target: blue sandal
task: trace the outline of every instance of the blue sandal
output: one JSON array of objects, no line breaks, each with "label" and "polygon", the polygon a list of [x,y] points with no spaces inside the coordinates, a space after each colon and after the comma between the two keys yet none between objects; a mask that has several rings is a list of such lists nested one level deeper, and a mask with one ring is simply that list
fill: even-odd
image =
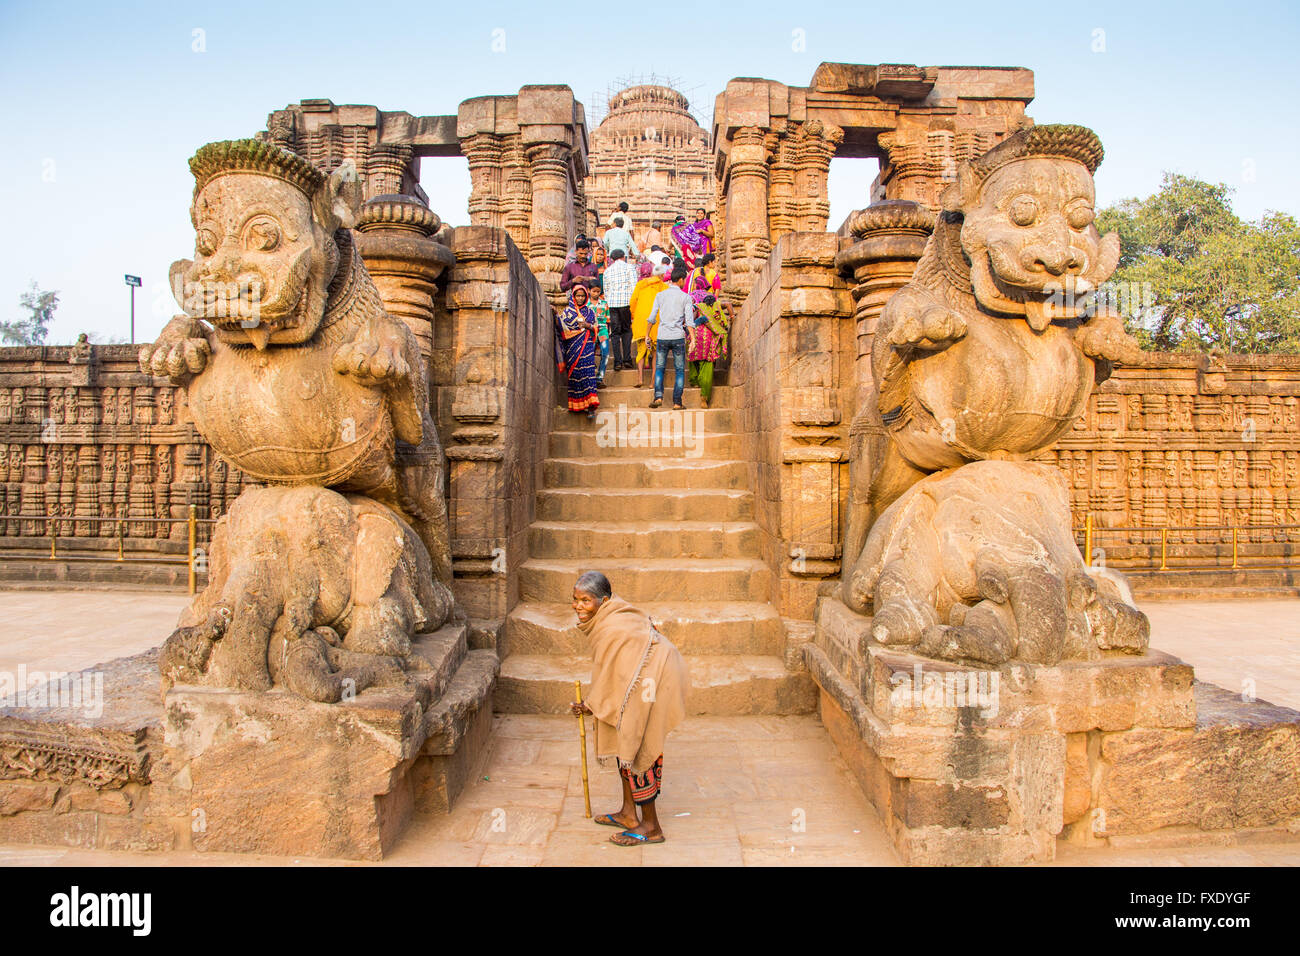
[{"label": "blue sandal", "polygon": [[[656,844],[665,842],[664,836],[652,837],[627,831],[624,831],[611,837],[610,842],[620,846],[630,846],[648,844]],[[632,843],[621,843],[615,838],[620,836],[630,838],[635,842]]]}]

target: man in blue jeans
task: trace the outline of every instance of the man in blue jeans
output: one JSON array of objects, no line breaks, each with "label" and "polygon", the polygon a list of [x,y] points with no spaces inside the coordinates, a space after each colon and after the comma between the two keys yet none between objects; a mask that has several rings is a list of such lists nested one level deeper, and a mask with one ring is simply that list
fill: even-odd
[{"label": "man in blue jeans", "polygon": [[649,407],[656,408],[662,404],[664,371],[668,353],[673,354],[675,369],[673,409],[684,409],[682,401],[684,387],[688,334],[693,333],[694,302],[683,289],[689,273],[684,264],[680,263],[673,267],[670,277],[672,285],[656,294],[647,325],[652,328],[658,325],[654,379],[654,398]]}]

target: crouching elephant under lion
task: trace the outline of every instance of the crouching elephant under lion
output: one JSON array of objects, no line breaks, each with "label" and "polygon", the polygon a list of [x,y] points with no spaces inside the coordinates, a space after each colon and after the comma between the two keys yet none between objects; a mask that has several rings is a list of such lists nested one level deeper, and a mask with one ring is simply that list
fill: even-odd
[{"label": "crouching elephant under lion", "polygon": [[371,499],[314,486],[252,488],[240,496],[217,526],[212,543],[209,585],[182,616],[178,629],[165,641],[160,657],[164,693],[175,682],[254,691],[280,686],[318,702],[336,702],[373,684],[403,683],[411,646],[410,635],[440,624],[450,616],[453,600],[450,590],[433,576],[428,551],[412,528],[391,510]]},{"label": "crouching elephant under lion", "polygon": [[925,656],[995,667],[1013,659],[1051,665],[1063,660],[1093,660],[1116,654],[1142,654],[1149,643],[1149,620],[1132,605],[1122,577],[1086,567],[1071,534],[1068,495],[1058,470],[1034,463],[989,460],[935,473],[914,484],[882,514],[846,583],[855,605],[872,607],[871,637],[880,644],[905,646]]}]

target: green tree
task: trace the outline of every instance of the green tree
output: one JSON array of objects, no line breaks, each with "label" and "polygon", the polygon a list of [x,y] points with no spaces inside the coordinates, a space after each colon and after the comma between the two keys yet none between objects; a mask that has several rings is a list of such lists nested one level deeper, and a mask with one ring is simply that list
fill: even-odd
[{"label": "green tree", "polygon": [[15,345],[43,345],[48,334],[50,324],[58,304],[58,291],[41,291],[33,280],[30,290],[22,294],[19,300],[20,308],[27,310],[29,314],[26,318],[8,322],[0,322],[0,344]]},{"label": "green tree", "polygon": [[1300,352],[1300,224],[1290,215],[1271,211],[1256,223],[1242,221],[1231,211],[1231,189],[1223,184],[1211,184],[1177,174],[1165,173],[1159,192],[1144,200],[1128,199],[1102,210],[1097,217],[1098,229],[1120,233],[1122,248],[1121,264],[1110,282],[1118,294],[1110,299],[1125,315],[1129,330],[1145,348],[1159,350],[1250,352]]}]

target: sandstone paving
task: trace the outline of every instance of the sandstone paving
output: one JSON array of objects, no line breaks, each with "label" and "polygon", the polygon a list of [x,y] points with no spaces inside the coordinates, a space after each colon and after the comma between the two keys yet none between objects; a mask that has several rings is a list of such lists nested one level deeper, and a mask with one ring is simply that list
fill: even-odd
[{"label": "sandstone paving", "polygon": [[119,657],[129,656],[160,645],[174,629],[181,610],[193,600],[188,594],[118,588],[113,590],[0,590],[0,670],[12,672],[24,664],[28,672],[58,670],[71,672]]},{"label": "sandstone paving", "polygon": [[[876,813],[865,800],[816,716],[699,716],[690,718],[669,737],[660,812],[669,841],[662,845],[624,848],[607,843],[611,831],[584,818],[576,723],[567,716],[512,713],[495,717],[492,736],[469,784],[449,816],[417,816],[384,863],[399,865],[480,866],[601,865],[752,865],[775,866],[896,865],[900,862]],[[74,591],[60,593],[0,591],[0,662],[66,661],[68,669],[155,646],[189,598],[176,594]],[[1276,656],[1277,703],[1297,705],[1283,695],[1300,684],[1294,629],[1300,601],[1246,602],[1146,603],[1153,620],[1153,645],[1192,662],[1202,678],[1223,666],[1224,645],[1247,662]],[[1228,846],[1139,846],[1091,850],[1062,844],[1053,865],[1300,866],[1300,842],[1262,842]],[[345,861],[186,851],[143,853],[0,845],[0,865],[339,865]],[[607,812],[618,804],[618,775],[589,760],[593,813]],[[43,658],[16,653],[19,642],[41,642]],[[95,619],[97,630],[80,622]]]},{"label": "sandstone paving", "polygon": [[1198,680],[1214,683],[1236,693],[1252,688],[1256,699],[1300,710],[1300,599],[1233,601],[1146,601],[1141,606],[1152,622],[1151,646],[1179,657],[1193,665]]},{"label": "sandstone paving", "polygon": [[[900,862],[878,817],[857,788],[815,717],[690,718],[668,741],[660,816],[669,841],[661,845],[625,848],[607,843],[612,830],[585,818],[575,721],[561,716],[505,715],[496,717],[492,740],[471,782],[449,816],[417,816],[384,864],[418,866],[894,866]],[[1300,842],[1233,846],[1163,847],[1094,850],[1062,845],[1054,865],[1253,866],[1300,866]],[[343,861],[180,851],[149,854],[0,846],[0,865],[340,865]],[[616,808],[620,786],[616,772],[592,761],[589,766],[593,814]]]}]

